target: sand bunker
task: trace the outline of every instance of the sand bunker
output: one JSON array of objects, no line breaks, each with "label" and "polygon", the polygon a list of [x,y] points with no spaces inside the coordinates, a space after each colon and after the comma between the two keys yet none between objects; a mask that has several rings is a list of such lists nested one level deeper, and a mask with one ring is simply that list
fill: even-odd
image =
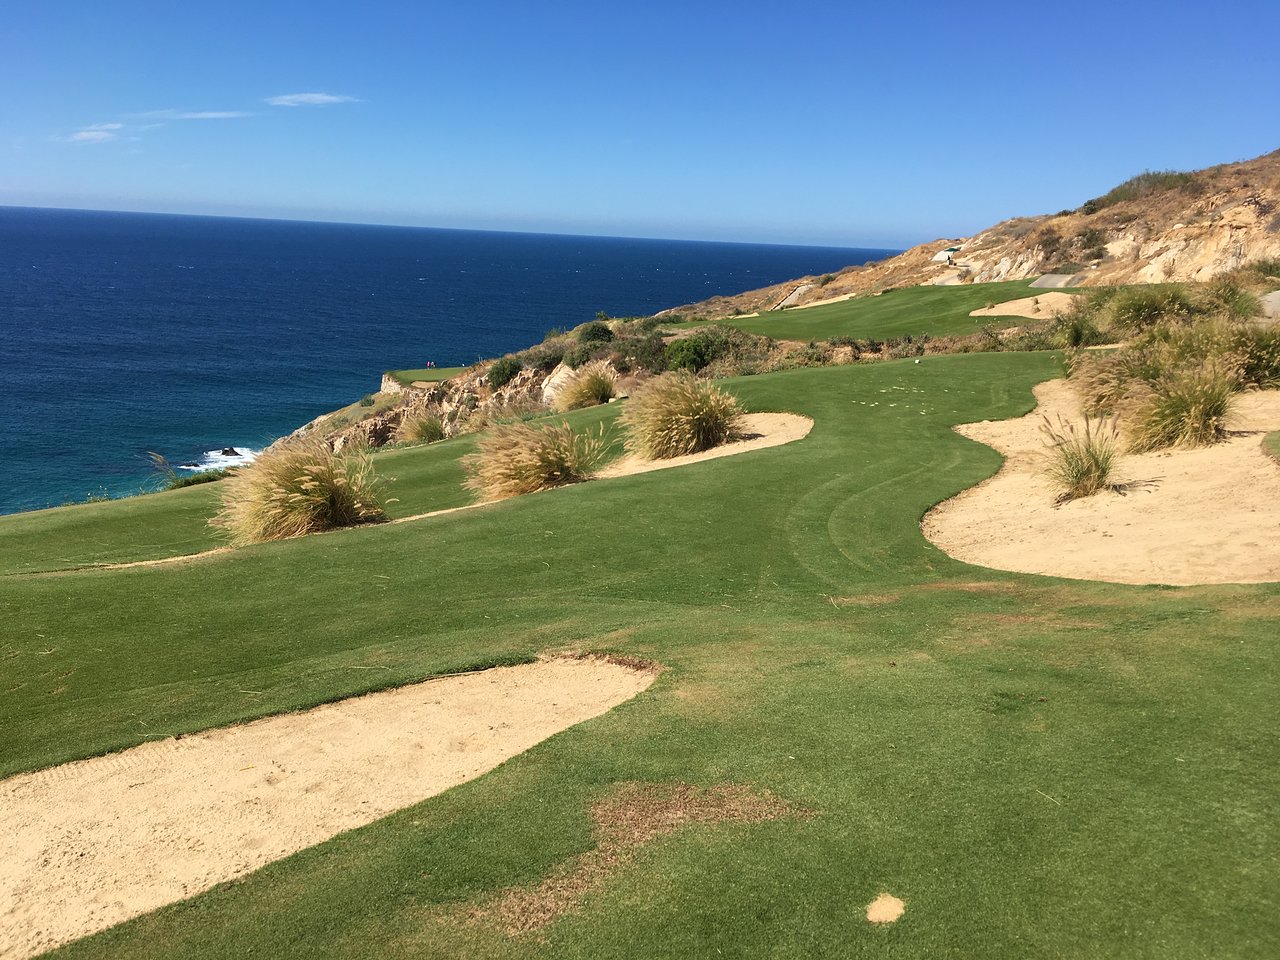
[{"label": "sand bunker", "polygon": [[867,906],[866,917],[869,922],[879,924],[893,923],[901,917],[905,909],[905,902],[889,893],[882,893],[871,903]]},{"label": "sand bunker", "polygon": [[474,778],[558,732],[632,698],[653,683],[654,672],[599,659],[562,659],[443,678],[237,726],[158,742],[0,782],[0,834],[6,842],[0,864],[0,958],[25,958],[200,892]]},{"label": "sand bunker", "polygon": [[1050,292],[997,304],[993,307],[974,310],[969,315],[975,317],[1005,317],[1014,316],[1035,319],[1049,319],[1057,313],[1066,311],[1077,299],[1077,295],[1055,292]]},{"label": "sand bunker", "polygon": [[813,422],[810,418],[790,413],[758,413],[744,415],[741,424],[745,439],[695,454],[659,460],[648,460],[633,456],[626,456],[609,465],[598,474],[599,479],[614,478],[682,466],[718,458],[781,445],[803,438],[812,430]]},{"label": "sand bunker", "polygon": [[921,523],[925,536],[950,555],[965,562],[1003,570],[1124,583],[1183,585],[1280,581],[1280,552],[1274,548],[1280,529],[1280,468],[1261,451],[1262,433],[1280,427],[1280,390],[1240,394],[1232,424],[1236,433],[1224,442],[1206,448],[1169,451],[1122,457],[1116,469],[1117,479],[1145,484],[1125,495],[1105,493],[1055,506],[1056,487],[1042,474],[1048,453],[1040,427],[1044,415],[1080,421],[1079,403],[1065,380],[1040,384],[1035,391],[1040,408],[1019,419],[962,425],[956,431],[998,449],[1008,459],[997,476],[934,508]]}]

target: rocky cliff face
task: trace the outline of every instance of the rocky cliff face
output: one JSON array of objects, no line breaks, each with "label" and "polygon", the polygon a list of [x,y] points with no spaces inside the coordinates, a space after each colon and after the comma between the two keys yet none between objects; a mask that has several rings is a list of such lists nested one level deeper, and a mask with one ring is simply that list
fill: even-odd
[{"label": "rocky cliff face", "polygon": [[1218,166],[1187,174],[1142,175],[1073,211],[1006,221],[971,237],[935,240],[873,265],[847,268],[832,277],[808,277],[730,297],[720,297],[672,310],[676,313],[714,318],[736,313],[770,310],[799,289],[790,305],[803,306],[904,285],[969,283],[1021,279],[1057,272],[1073,274],[1073,286],[1172,281],[1203,281],[1254,260],[1280,258],[1280,150],[1251,161]]}]

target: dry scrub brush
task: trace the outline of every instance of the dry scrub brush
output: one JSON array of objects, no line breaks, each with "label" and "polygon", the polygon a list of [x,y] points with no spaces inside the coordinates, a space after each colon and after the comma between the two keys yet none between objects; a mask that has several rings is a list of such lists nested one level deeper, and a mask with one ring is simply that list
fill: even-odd
[{"label": "dry scrub brush", "polygon": [[741,437],[740,422],[743,412],[737,400],[711,383],[699,380],[691,373],[683,371],[655,378],[636,391],[628,401],[619,421],[627,430],[626,447],[632,453],[648,459],[663,459],[700,452]]},{"label": "dry scrub brush", "polygon": [[556,398],[556,405],[562,412],[606,403],[614,397],[616,382],[614,373],[606,362],[594,361],[580,368],[569,382],[565,384]]},{"label": "dry scrub brush", "polygon": [[476,453],[463,458],[463,464],[468,473],[467,487],[485,500],[496,500],[583,481],[591,476],[606,456],[612,444],[605,439],[603,429],[598,433],[578,433],[567,423],[537,427],[523,423],[500,425],[479,439]]},{"label": "dry scrub brush", "polygon": [[1194,447],[1215,443],[1225,437],[1239,382],[1233,374],[1212,363],[1207,363],[1196,369],[1184,369],[1169,373],[1145,389],[1140,388],[1129,400],[1130,408],[1125,417],[1130,421],[1130,449],[1137,453],[1175,446]]},{"label": "dry scrub brush", "polygon": [[1051,447],[1048,476],[1062,489],[1055,502],[1062,503],[1120,487],[1113,481],[1113,471],[1119,455],[1118,425],[1114,419],[1102,418],[1095,420],[1085,416],[1083,430],[1059,417],[1056,427],[1046,416],[1041,427]]},{"label": "dry scrub brush", "polygon": [[221,486],[222,509],[210,522],[228,531],[233,544],[242,545],[289,538],[332,529],[387,520],[381,501],[383,480],[374,473],[370,451],[361,447],[335,454],[323,439],[312,437],[287,441],[265,451],[253,463],[232,473]]}]

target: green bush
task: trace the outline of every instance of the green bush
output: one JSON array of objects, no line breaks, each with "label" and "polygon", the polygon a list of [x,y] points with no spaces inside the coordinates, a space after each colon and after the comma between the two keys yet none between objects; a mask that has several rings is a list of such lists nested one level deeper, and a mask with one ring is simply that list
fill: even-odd
[{"label": "green bush", "polygon": [[530,348],[516,355],[516,360],[521,366],[542,372],[549,372],[563,361],[567,348],[563,340],[552,339]]},{"label": "green bush", "polygon": [[738,438],[742,410],[736,399],[710,382],[700,381],[689,370],[665,374],[650,381],[637,390],[627,402],[619,421],[627,432],[626,446],[631,453],[649,459],[664,459],[703,451]]},{"label": "green bush", "polygon": [[566,365],[575,370],[595,359],[599,346],[592,344],[578,344],[568,349],[564,354],[563,361]]},{"label": "green bush", "polygon": [[1196,191],[1199,187],[1199,183],[1194,173],[1171,171],[1146,171],[1120,184],[1103,196],[1087,201],[1081,208],[1081,213],[1092,214],[1118,203],[1138,199],[1158,193],[1180,189],[1186,191]]},{"label": "green bush", "polygon": [[1074,297],[1069,308],[1057,316],[1054,321],[1054,330],[1062,345],[1067,348],[1078,348],[1105,343],[1108,339],[1099,326],[1098,321],[1098,310],[1089,297]]},{"label": "green bush", "polygon": [[490,367],[487,374],[487,379],[491,389],[497,390],[512,380],[522,369],[521,363],[515,357],[504,357],[495,361]]},{"label": "green bush", "polygon": [[381,504],[382,481],[375,475],[368,450],[360,448],[336,454],[322,438],[310,437],[283,442],[263,452],[254,462],[235,471],[223,482],[221,491],[222,509],[210,523],[227,530],[234,545],[242,545],[289,538],[346,526],[384,521],[386,516]]},{"label": "green bush", "polygon": [[598,434],[576,433],[568,423],[537,427],[523,423],[500,425],[480,437],[476,453],[462,459],[468,475],[467,486],[484,500],[497,500],[578,482],[589,478],[602,461],[611,445],[605,441],[603,431]]},{"label": "green bush", "polygon": [[1059,417],[1056,427],[1047,417],[1043,418],[1042,431],[1048,438],[1051,449],[1048,475],[1061,490],[1056,502],[1061,503],[1117,488],[1112,476],[1118,453],[1118,428],[1115,420],[1100,419],[1096,423],[1086,416],[1082,431]]},{"label": "green bush", "polygon": [[1205,295],[1205,311],[1218,313],[1230,320],[1247,320],[1258,316],[1261,312],[1261,301],[1254,293],[1237,283],[1220,278],[1210,284]]},{"label": "green bush", "polygon": [[643,336],[622,338],[615,341],[614,347],[617,352],[621,353],[630,367],[642,369],[655,374],[664,372],[667,368],[667,358],[666,345],[662,337],[655,332]]},{"label": "green bush", "polygon": [[611,342],[614,338],[614,333],[606,323],[596,320],[583,325],[577,332],[578,342],[584,344],[601,344]]},{"label": "green bush", "polygon": [[1230,330],[1230,350],[1243,385],[1264,388],[1280,388],[1280,326],[1262,327],[1248,325],[1242,325]]}]

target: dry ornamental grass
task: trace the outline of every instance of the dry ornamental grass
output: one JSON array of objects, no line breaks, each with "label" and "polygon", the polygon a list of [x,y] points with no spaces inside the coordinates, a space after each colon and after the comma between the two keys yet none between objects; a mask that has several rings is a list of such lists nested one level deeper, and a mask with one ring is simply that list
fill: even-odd
[{"label": "dry ornamental grass", "polygon": [[556,406],[563,412],[603,404],[615,396],[615,376],[608,364],[602,361],[595,361],[579,369],[572,379],[562,389],[556,399]]},{"label": "dry ornamental grass", "polygon": [[711,383],[698,380],[691,372],[669,373],[650,381],[629,399],[619,421],[628,431],[626,443],[629,452],[647,459],[666,459],[700,452],[740,438],[740,421],[743,411],[735,398]]},{"label": "dry ornamental grass", "polygon": [[468,473],[467,486],[485,500],[497,500],[582,481],[589,478],[603,460],[612,445],[604,438],[603,431],[597,434],[578,433],[567,423],[537,427],[522,423],[499,425],[478,441],[476,453],[463,459],[463,463]]},{"label": "dry ornamental grass", "polygon": [[320,438],[302,438],[283,443],[262,453],[254,462],[231,475],[221,486],[222,510],[209,522],[228,531],[234,546],[295,537],[331,529],[387,520],[381,501],[382,480],[374,473],[370,451],[361,447],[337,454]]},{"label": "dry ornamental grass", "polygon": [[1063,490],[1056,499],[1061,503],[1118,488],[1112,477],[1118,454],[1118,426],[1114,419],[1100,418],[1095,421],[1086,415],[1083,430],[1059,417],[1056,426],[1045,416],[1040,430],[1047,436],[1051,449],[1047,474]]}]

